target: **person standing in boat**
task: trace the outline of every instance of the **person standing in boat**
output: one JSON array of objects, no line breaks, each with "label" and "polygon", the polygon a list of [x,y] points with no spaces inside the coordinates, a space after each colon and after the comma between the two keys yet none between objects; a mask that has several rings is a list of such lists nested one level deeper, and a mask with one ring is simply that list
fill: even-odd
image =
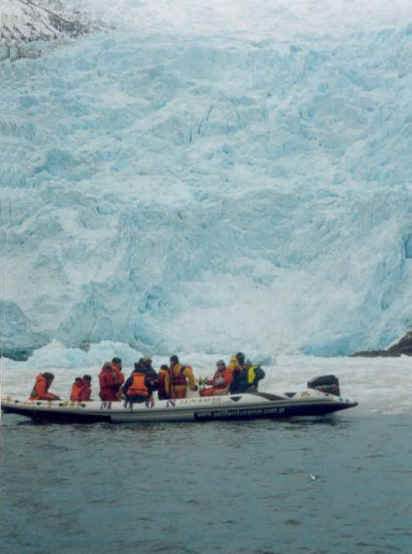
[{"label": "person standing in boat", "polygon": [[117,382],[117,398],[120,399],[120,391],[123,384],[125,380],[125,377],[122,371],[122,360],[118,357],[114,357],[112,360],[112,368],[116,376]]},{"label": "person standing in boat", "polygon": [[181,365],[178,358],[175,354],[170,357],[170,386],[171,398],[186,398],[188,388],[193,391],[197,391],[197,386],[192,367],[187,365]]},{"label": "person standing in boat", "polygon": [[54,379],[54,374],[47,372],[37,375],[35,383],[29,398],[31,400],[60,400],[60,397],[48,391]]},{"label": "person standing in boat", "polygon": [[100,391],[99,395],[102,401],[107,401],[109,402],[118,400],[119,387],[117,375],[113,367],[111,362],[105,362],[103,366],[99,375],[99,379]]}]

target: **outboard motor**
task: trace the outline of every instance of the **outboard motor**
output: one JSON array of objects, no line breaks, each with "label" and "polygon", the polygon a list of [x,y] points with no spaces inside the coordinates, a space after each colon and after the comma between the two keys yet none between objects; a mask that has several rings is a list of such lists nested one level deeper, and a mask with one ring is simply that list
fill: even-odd
[{"label": "outboard motor", "polygon": [[340,392],[339,381],[337,377],[333,375],[325,375],[313,379],[307,382],[307,387],[309,388],[321,391],[322,392],[332,394],[340,397]]}]

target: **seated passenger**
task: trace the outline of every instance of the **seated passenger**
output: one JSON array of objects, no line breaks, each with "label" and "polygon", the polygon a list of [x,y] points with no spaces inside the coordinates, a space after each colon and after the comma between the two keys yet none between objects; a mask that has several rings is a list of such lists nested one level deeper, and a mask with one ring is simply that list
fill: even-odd
[{"label": "seated passenger", "polygon": [[152,361],[150,357],[146,357],[141,360],[143,370],[147,378],[149,388],[151,393],[155,390],[157,390],[159,385],[159,377],[152,365]]},{"label": "seated passenger", "polygon": [[80,395],[80,400],[83,401],[90,401],[91,399],[91,380],[92,380],[91,376],[87,374],[83,376],[82,381],[83,379],[83,384],[82,389]]},{"label": "seated passenger", "polygon": [[100,390],[99,395],[101,400],[110,402],[118,400],[119,384],[117,375],[113,367],[111,362],[105,362],[103,366],[99,375],[99,380]]},{"label": "seated passenger", "polygon": [[170,399],[170,371],[168,365],[161,365],[158,375],[159,382],[158,385],[158,396],[159,400]]},{"label": "seated passenger", "polygon": [[135,367],[134,370],[123,386],[123,392],[126,398],[127,402],[131,403],[140,402],[144,402],[152,399],[152,382],[150,374],[144,364],[142,358],[139,362],[135,363]]},{"label": "seated passenger", "polygon": [[240,352],[236,355],[237,365],[233,371],[233,379],[230,388],[230,393],[233,394],[257,391],[259,381],[265,377],[265,372],[257,365],[253,365],[250,361],[246,361],[243,353]]},{"label": "seated passenger", "polygon": [[82,378],[80,377],[76,377],[71,389],[71,393],[70,398],[71,401],[80,402],[81,400],[81,393],[84,383]]},{"label": "seated passenger", "polygon": [[171,398],[177,399],[180,398],[186,398],[188,388],[193,391],[197,391],[197,387],[193,371],[191,366],[180,364],[178,357],[174,355],[170,357],[170,386]]},{"label": "seated passenger", "polygon": [[36,378],[35,384],[30,395],[29,400],[60,400],[59,396],[52,393],[48,392],[51,385],[54,379],[54,375],[48,372],[44,372],[46,373],[39,374]]},{"label": "seated passenger", "polygon": [[214,375],[213,379],[206,381],[207,385],[213,385],[200,391],[200,396],[206,396],[223,395],[229,392],[230,385],[232,381],[232,375],[233,371],[230,367],[226,367],[224,360],[220,360],[216,363],[217,369]]},{"label": "seated passenger", "polygon": [[120,390],[125,380],[125,377],[122,371],[122,360],[118,357],[114,357],[112,360],[112,368],[116,376],[117,384],[117,397],[119,400],[120,396]]}]

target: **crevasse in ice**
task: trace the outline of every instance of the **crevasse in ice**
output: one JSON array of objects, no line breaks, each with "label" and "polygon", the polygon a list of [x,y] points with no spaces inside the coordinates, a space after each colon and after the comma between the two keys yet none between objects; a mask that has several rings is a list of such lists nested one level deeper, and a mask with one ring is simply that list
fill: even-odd
[{"label": "crevasse in ice", "polygon": [[397,25],[388,29],[359,31],[332,38],[307,35],[301,39],[252,38],[218,34],[191,35],[117,30],[61,45],[38,59],[0,64],[0,206],[3,342],[7,351],[31,349],[55,339],[71,347],[102,341],[115,341],[160,354],[173,351],[216,353],[243,349],[255,352],[301,352],[325,355],[346,354],[361,348],[383,347],[410,327],[412,312],[412,221],[411,217],[412,85],[412,33],[410,27]]}]

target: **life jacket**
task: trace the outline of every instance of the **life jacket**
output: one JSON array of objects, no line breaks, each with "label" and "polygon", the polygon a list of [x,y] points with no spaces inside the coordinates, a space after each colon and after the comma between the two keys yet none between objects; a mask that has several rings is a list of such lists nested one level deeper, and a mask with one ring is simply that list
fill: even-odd
[{"label": "life jacket", "polygon": [[46,391],[50,387],[49,386],[45,377],[41,374],[39,374],[36,378],[35,384],[31,392],[30,397],[31,399],[35,400],[42,399],[39,397],[43,395],[39,392],[42,391]]},{"label": "life jacket", "polygon": [[103,367],[99,375],[99,379],[100,391],[99,395],[102,401],[117,401],[117,394],[119,387],[115,373],[111,370],[103,369]]},{"label": "life jacket", "polygon": [[158,392],[158,397],[162,399],[169,398],[169,392],[167,389],[167,382],[169,375],[167,371],[165,370],[161,370],[159,371]]},{"label": "life jacket", "polygon": [[259,381],[263,379],[265,377],[265,373],[263,369],[258,365],[256,365],[249,368],[248,369],[247,380],[249,385],[257,385]]},{"label": "life jacket", "polygon": [[145,374],[140,372],[133,372],[131,385],[127,388],[127,396],[142,396],[147,397],[149,396],[149,392],[145,384]]},{"label": "life jacket", "polygon": [[230,385],[233,379],[233,368],[229,367],[226,367],[223,373],[223,375],[225,382],[225,386],[226,386]]},{"label": "life jacket", "polygon": [[255,383],[256,373],[255,371],[256,367],[257,366],[252,366],[247,369],[247,382],[249,385],[253,385]]},{"label": "life jacket", "polygon": [[90,401],[91,393],[91,387],[88,383],[84,383],[81,390],[80,395],[80,400],[83,401]]},{"label": "life jacket", "polygon": [[178,364],[171,369],[171,385],[174,386],[185,386],[187,385],[187,381],[184,371],[185,373],[186,366],[183,366],[179,364]]},{"label": "life jacket", "polygon": [[84,384],[83,382],[79,383],[74,382],[72,386],[70,400],[72,401],[76,401],[78,402],[82,400],[82,397],[81,397]]}]

